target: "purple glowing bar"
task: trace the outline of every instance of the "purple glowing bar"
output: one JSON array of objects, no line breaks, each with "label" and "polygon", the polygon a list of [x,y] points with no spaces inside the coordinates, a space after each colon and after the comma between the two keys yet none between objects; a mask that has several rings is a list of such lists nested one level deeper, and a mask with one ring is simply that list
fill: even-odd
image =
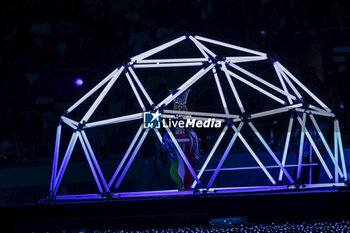
[{"label": "purple glowing bar", "polygon": [[[239,131],[238,136],[244,145],[255,160],[261,168],[265,174],[274,186],[276,183],[276,182],[269,172],[267,170],[258,157],[249,145],[240,132]],[[233,124],[232,127],[235,131],[236,133],[237,129]]]},{"label": "purple glowing bar", "polygon": [[50,185],[50,192],[53,192],[54,184],[56,179],[58,163],[59,151],[61,135],[61,133],[62,127],[60,122],[57,128],[56,135],[55,147],[54,152],[53,166],[52,169],[52,173]]},{"label": "purple glowing bar", "polygon": [[274,160],[281,169],[291,183],[293,184],[295,183],[293,179],[282,164],[281,163],[275,154],[264,139],[252,123],[253,122],[248,122],[249,125],[256,135],[261,142],[269,153]]},{"label": "purple glowing bar", "polygon": [[118,180],[117,181],[116,185],[114,187],[116,190],[119,187],[127,172],[138,152],[149,131],[149,129],[146,129],[141,137],[141,138],[136,147],[128,162],[125,167]]},{"label": "purple glowing bar", "polygon": [[183,151],[179,145],[176,139],[173,134],[165,122],[165,126],[164,126],[167,132],[174,144],[176,148],[176,149],[179,153],[186,165],[193,177],[196,181],[198,184],[202,184],[201,183],[192,167]]},{"label": "purple glowing bar", "polygon": [[91,160],[90,156],[83,139],[80,132],[78,132],[78,137],[80,141],[82,147],[87,160],[90,167],[90,169],[92,173],[95,180],[95,181],[100,193],[103,193],[103,190],[99,179],[97,175],[93,164]]},{"label": "purple glowing bar", "polygon": [[74,132],[72,135],[71,139],[68,146],[64,157],[59,170],[55,183],[53,190],[53,195],[56,195],[58,189],[64,174],[69,161],[75,145],[77,140],[77,132]]},{"label": "purple glowing bar", "polygon": [[83,139],[86,145],[90,155],[93,163],[97,172],[98,175],[101,181],[105,191],[108,192],[109,192],[109,189],[103,174],[101,169],[98,163],[95,155],[90,144],[86,134],[84,130],[82,130],[81,133]]},{"label": "purple glowing bar", "polygon": [[[227,132],[228,126],[226,125],[220,134],[218,138],[210,152],[205,162],[200,170],[198,174],[198,178],[200,179],[202,175],[210,161],[216,150],[222,139],[226,133]],[[197,184],[197,183],[195,180],[191,187],[194,188]]]},{"label": "purple glowing bar", "polygon": [[208,184],[207,185],[208,190],[212,185],[215,179],[223,164],[226,159],[226,158],[234,143],[237,138],[238,135],[244,124],[245,123],[241,122],[238,127],[238,128],[235,132],[235,133],[229,143],[229,144],[226,149],[221,159],[214,172],[214,173],[211,178]]},{"label": "purple glowing bar", "polygon": [[124,164],[129,156],[130,153],[135,144],[143,129],[143,123],[142,123],[139,128],[137,132],[132,141],[123,157],[116,170],[109,182],[108,185],[109,188],[112,188],[112,186],[120,171],[124,165]]}]

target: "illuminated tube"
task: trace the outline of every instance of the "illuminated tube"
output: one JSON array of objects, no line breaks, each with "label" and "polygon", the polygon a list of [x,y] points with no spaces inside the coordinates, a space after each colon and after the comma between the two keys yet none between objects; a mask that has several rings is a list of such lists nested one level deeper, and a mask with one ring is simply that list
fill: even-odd
[{"label": "illuminated tube", "polygon": [[113,85],[120,75],[121,73],[124,69],[123,65],[105,87],[98,97],[89,109],[84,116],[81,121],[81,123],[86,122],[87,122],[100,103]]},{"label": "illuminated tube", "polygon": [[131,74],[135,80],[141,90],[148,101],[150,105],[150,106],[154,106],[154,103],[148,94],[144,87],[140,81],[138,77],[134,71],[130,66],[129,68],[128,68]]},{"label": "illuminated tube", "polygon": [[265,60],[267,59],[266,57],[258,56],[244,56],[246,57],[241,56],[243,57],[227,57],[226,56],[225,61],[234,63],[249,62]]},{"label": "illuminated tube", "polygon": [[282,94],[294,100],[296,100],[296,97],[287,92],[272,84],[268,82],[254,74],[244,69],[237,65],[233,64],[229,64],[231,67],[243,73],[257,81]]},{"label": "illuminated tube", "polygon": [[[291,116],[289,122],[286,138],[285,143],[282,159],[282,166],[285,166],[287,156],[289,145],[291,134],[292,127],[293,125],[294,118],[295,117]],[[278,180],[281,181],[283,176],[283,173],[282,169],[280,169],[279,178]]]},{"label": "illuminated tube", "polygon": [[215,67],[212,68],[214,69],[212,69],[214,77],[218,90],[221,100],[225,113],[228,115],[229,113],[227,105],[222,89]]},{"label": "illuminated tube", "polygon": [[118,123],[131,121],[141,119],[143,118],[143,113],[138,113],[134,114],[118,117],[110,119],[104,120],[88,123],[86,124],[86,128],[91,128],[99,126],[115,124]]},{"label": "illuminated tube", "polygon": [[[336,122],[334,121],[333,125],[334,125],[334,152],[335,160],[337,164],[339,163],[338,156],[338,147],[337,132]],[[337,171],[335,168],[335,182],[339,182],[339,176]]]},{"label": "illuminated tube", "polygon": [[75,123],[78,123],[66,117],[62,116],[61,115],[61,120],[69,126],[75,130],[77,129],[77,125],[79,125]]},{"label": "illuminated tube", "polygon": [[226,47],[250,53],[264,57],[266,57],[266,54],[262,52],[260,52],[253,50],[238,46],[222,42],[211,39],[210,39],[203,37],[199,36],[195,36],[196,39],[210,43],[215,44]]},{"label": "illuminated tube", "polygon": [[[186,83],[186,86],[189,82],[191,84],[195,82],[198,78],[199,76],[199,78],[204,75],[205,69],[203,68],[200,70],[184,83],[184,84],[177,88],[178,92],[180,92]],[[155,108],[156,109],[157,109],[162,106],[163,106],[164,104],[165,106],[168,101],[168,100],[172,98],[174,96],[171,94],[168,96],[159,103]],[[182,93],[181,91],[180,95]],[[176,98],[175,96],[174,100]],[[185,91],[184,89],[183,91]]]},{"label": "illuminated tube", "polygon": [[239,115],[229,114],[213,113],[203,112],[185,111],[174,110],[168,109],[164,109],[163,111],[164,113],[173,114],[189,115],[200,116],[204,116],[210,118],[210,117],[225,118],[239,118]]},{"label": "illuminated tube", "polygon": [[67,113],[70,113],[72,111],[83,102],[94,93],[102,86],[110,80],[119,69],[119,67],[112,72],[105,78],[92,89],[82,97],[74,104],[67,110]]},{"label": "illuminated tube", "polygon": [[331,110],[317,97],[305,86],[292,74],[283,66],[278,62],[277,63],[277,64],[283,71],[284,72],[296,83],[306,92],[319,104],[323,107],[326,111],[331,112]]},{"label": "illuminated tube", "polygon": [[209,59],[209,57],[206,52],[202,49],[202,47],[198,45],[198,41],[196,39],[195,40],[193,36],[188,37],[190,38],[190,39],[198,49],[201,53],[206,59]]},{"label": "illuminated tube", "polygon": [[195,180],[196,180],[198,184],[202,184],[201,183],[198,178],[196,174],[188,160],[178,143],[176,139],[171,131],[167,126],[165,123],[165,128],[168,133],[168,134],[173,142],[175,146],[177,151],[178,151],[186,165],[188,169],[192,175]]},{"label": "illuminated tube", "polygon": [[[238,136],[247,149],[253,157],[260,167],[264,172],[273,185],[277,184],[276,183],[276,182],[259,159],[255,153],[244,138],[241,133],[238,133]],[[232,127],[236,132],[237,130],[237,129],[233,124]]]},{"label": "illuminated tube", "polygon": [[293,90],[294,94],[300,99],[302,99],[302,96],[301,95],[294,85],[290,80],[288,77],[281,69],[278,65],[275,65],[276,69],[277,68],[279,72],[287,83],[288,83],[289,87]]},{"label": "illuminated tube", "polygon": [[81,133],[82,136],[86,145],[90,155],[93,163],[101,181],[106,192],[109,192],[109,189],[103,174],[101,169],[96,159],[96,157],[92,149],[86,134],[84,130],[82,130]]},{"label": "illuminated tube", "polygon": [[269,97],[282,104],[286,104],[284,103],[286,102],[281,99],[257,86],[249,81],[232,72],[227,69],[223,69],[223,71],[227,71],[230,75],[244,83],[248,85],[256,90]]},{"label": "illuminated tube", "polygon": [[140,106],[143,111],[146,111],[145,107],[139,94],[129,74],[130,73],[125,73],[125,74],[132,89],[138,101]]},{"label": "illuminated tube", "polygon": [[53,193],[53,195],[56,195],[58,189],[66,168],[70,159],[72,153],[77,140],[77,132],[74,132],[72,135],[71,139],[68,146],[64,157],[59,170],[55,183]]},{"label": "illuminated tube", "polygon": [[194,83],[206,74],[214,65],[215,64],[212,64],[207,67],[208,68],[202,69],[194,75],[182,85],[176,90],[178,90],[174,95],[170,95],[157,105],[156,109],[160,107],[164,104],[166,106],[170,103],[176,98],[180,95],[186,90]]},{"label": "illuminated tube", "polygon": [[303,153],[304,144],[305,130],[306,118],[306,114],[304,111],[303,116],[302,124],[301,137],[299,147],[298,161],[297,176],[298,181],[301,177],[301,169]]},{"label": "illuminated tube", "polygon": [[235,133],[232,138],[223,155],[212,176],[208,184],[207,185],[207,189],[209,189],[212,185],[215,179],[223,164],[226,159],[226,158],[232,147],[239,133],[239,132],[242,128],[244,123],[242,122],[241,122],[238,127],[237,131],[235,131]]},{"label": "illuminated tube", "polygon": [[337,140],[339,144],[339,149],[341,161],[343,170],[344,178],[347,182],[348,178],[347,173],[345,160],[343,148],[342,140],[341,136],[340,131],[339,121],[337,120],[335,120],[336,126],[337,127],[337,131],[336,132],[338,137],[336,138],[339,140]]},{"label": "illuminated tube", "polygon": [[255,127],[250,121],[249,123],[248,123],[251,128],[259,139],[271,156],[277,164],[281,169],[291,183],[294,184],[294,181],[283,165],[281,163],[275,154],[269,146],[261,135]]},{"label": "illuminated tube", "polygon": [[149,129],[146,129],[141,137],[141,138],[136,147],[128,162],[125,167],[118,180],[115,186],[114,187],[115,189],[119,189],[118,188],[125,176],[138,152],[146,137],[149,131]]},{"label": "illuminated tube", "polygon": [[135,63],[138,64],[143,64],[154,63],[158,64],[163,63],[178,63],[195,62],[205,62],[209,60],[206,58],[176,58],[174,59],[154,59],[140,60]]},{"label": "illuminated tube", "polygon": [[338,164],[335,159],[331,150],[324,136],[315,119],[313,115],[311,114],[310,113],[310,117],[323,143],[329,155],[335,166],[335,168],[341,177],[343,177],[343,174]]},{"label": "illuminated tube", "polygon": [[336,115],[333,113],[331,113],[324,110],[315,106],[310,104],[309,106],[308,104],[308,108],[312,109],[320,113],[323,113],[326,117],[326,115],[330,117],[334,117]]},{"label": "illuminated tube", "polygon": [[[288,94],[289,94],[288,90],[282,77],[281,78],[281,74],[280,74],[278,69],[275,64],[273,64],[275,71],[277,75],[282,86],[284,91]],[[292,104],[293,103],[290,97],[288,96],[287,96],[289,104]]]},{"label": "illuminated tube", "polygon": [[239,107],[241,112],[244,113],[245,113],[245,110],[241,101],[238,94],[236,89],[233,83],[231,78],[227,72],[227,68],[226,68],[225,64],[222,64],[224,68],[224,72],[226,77],[228,81],[235,98],[237,103]]},{"label": "illuminated tube", "polygon": [[193,62],[191,63],[171,63],[153,64],[134,64],[133,67],[136,68],[156,68],[173,67],[180,67],[197,66],[202,66],[203,64],[203,62]]},{"label": "illuminated tube", "polygon": [[159,140],[162,146],[162,137],[158,129],[154,129],[155,132],[157,137],[158,137]]},{"label": "illuminated tube", "polygon": [[309,114],[317,115],[327,117],[332,117],[332,114],[327,112],[322,112],[311,110],[306,110],[302,108],[296,108],[295,111],[300,112],[305,112]]},{"label": "illuminated tube", "polygon": [[213,57],[214,57],[218,56],[210,50],[205,46],[193,37],[191,35],[190,39],[195,43],[197,47],[199,47],[203,50],[208,54]]},{"label": "illuminated tube", "polygon": [[53,191],[54,183],[56,179],[57,171],[58,162],[59,152],[60,142],[61,136],[61,132],[62,128],[61,124],[59,124],[56,131],[56,138],[55,142],[54,157],[53,162],[52,173],[50,185],[50,192],[52,192]]},{"label": "illuminated tube", "polygon": [[[299,116],[297,118],[300,124],[304,126],[305,134],[307,136],[308,140],[313,148],[322,165],[326,172],[329,178],[329,179],[333,179],[333,177],[326,164],[319,151],[310,134],[305,126],[305,124],[306,118],[303,122]],[[306,115],[305,112],[304,114]],[[304,120],[304,116],[303,119]]]},{"label": "illuminated tube", "polygon": [[129,155],[136,142],[140,135],[143,129],[143,125],[142,123],[138,130],[132,141],[123,157],[116,170],[113,175],[108,184],[108,187],[111,188],[115,180],[123,166]]},{"label": "illuminated tube", "polygon": [[300,107],[303,105],[300,103],[292,105],[275,109],[261,112],[257,113],[251,114],[251,119],[267,116],[280,113],[289,111],[291,109],[298,108],[296,107]]},{"label": "illuminated tube", "polygon": [[93,165],[89,154],[85,144],[84,143],[83,139],[79,131],[78,133],[78,137],[80,141],[85,155],[87,160],[90,167],[91,172],[92,170],[93,176],[94,178],[100,193],[103,193],[103,190],[100,182],[95,170],[94,165]]},{"label": "illuminated tube", "polygon": [[[222,139],[226,133],[228,128],[227,124],[222,131],[214,145],[209,154],[205,162],[200,170],[198,174],[198,178],[200,179],[207,166],[215,152]],[[194,188],[197,184],[197,183],[195,180],[191,187]]]},{"label": "illuminated tube", "polygon": [[137,60],[141,60],[157,53],[180,42],[186,39],[186,36],[182,36],[178,38],[163,44],[159,46],[149,50],[131,58],[132,63],[133,62]]}]

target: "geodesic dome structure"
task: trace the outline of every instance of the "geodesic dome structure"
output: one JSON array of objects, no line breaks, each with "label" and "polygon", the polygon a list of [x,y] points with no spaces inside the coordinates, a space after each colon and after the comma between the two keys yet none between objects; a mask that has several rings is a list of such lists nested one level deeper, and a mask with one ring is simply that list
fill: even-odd
[{"label": "geodesic dome structure", "polygon": [[[270,56],[265,53],[196,35],[184,35],[131,58],[128,63],[117,68],[69,108],[61,118],[57,130],[50,189],[52,198],[59,199],[117,198],[128,197],[199,194],[206,193],[257,191],[298,188],[298,181],[301,176],[303,163],[302,159],[304,143],[307,139],[329,180],[327,184],[309,184],[302,187],[306,188],[336,186],[344,186],[347,181],[347,174],[339,123],[331,109],[314,94],[277,60],[277,56]],[[159,129],[144,128],[143,120],[144,112],[159,110],[162,114],[162,118],[175,119],[183,118],[192,119],[215,119],[223,123],[223,127],[208,155],[204,155],[205,161],[197,172],[192,168],[170,128],[165,128],[182,158],[195,180],[192,185],[193,191],[164,190],[160,191],[128,192],[129,193],[118,192],[119,187],[149,132],[153,131],[162,143],[162,135]],[[86,129],[115,124],[131,121],[140,125],[134,137],[111,178],[106,180],[87,136]],[[213,183],[219,172],[224,172],[222,166],[234,144],[239,139],[272,185],[266,186],[253,186],[213,188]],[[99,193],[76,195],[57,195],[58,190],[75,146],[80,142],[98,189]],[[147,90],[138,74],[138,69],[152,69],[163,68],[176,70],[181,67],[191,67],[198,68],[196,73],[190,77],[172,93],[159,102],[154,102],[152,96]],[[171,109],[170,105],[172,101],[197,83],[205,75],[214,79],[216,86],[209,87],[215,89],[220,99],[218,104],[222,105],[222,112],[179,111]],[[141,112],[112,118],[91,122],[90,118],[110,90],[121,79],[127,80],[140,107]],[[269,144],[254,124],[254,120],[277,115],[285,112],[290,116],[286,133],[282,157],[278,157]],[[256,112],[251,109],[246,112],[247,106],[242,100],[242,96],[250,96],[249,92],[241,93],[236,83],[241,83],[253,91],[261,94],[280,106],[268,110]],[[255,136],[261,143],[275,163],[279,171],[278,176],[273,176],[253,149],[250,143],[241,132],[244,126],[251,129]],[[297,176],[293,177],[287,170],[286,163],[293,125],[301,127],[297,166]],[[176,45],[181,45],[184,41],[189,41],[202,55],[198,57],[174,58],[151,58],[155,55]],[[267,61],[274,69],[276,82],[272,83],[244,68],[241,64]],[[226,133],[233,130],[233,135],[212,172],[209,181],[204,183],[202,177]],[[333,119],[334,150],[330,145],[320,128],[317,117]],[[77,108],[92,95],[99,92],[98,96],[81,119],[77,122],[69,117],[71,112]],[[60,160],[60,146],[62,123],[73,129],[72,135],[63,157]],[[220,54],[209,47],[214,46],[240,52],[239,56],[230,56]],[[307,121],[311,124],[321,142],[327,153],[320,153],[320,147],[312,136]],[[240,109],[233,113],[228,106],[229,102],[235,102]],[[285,175],[288,185],[277,185]],[[223,78],[227,83],[225,92],[222,84]],[[229,89],[234,98],[226,98]]]}]

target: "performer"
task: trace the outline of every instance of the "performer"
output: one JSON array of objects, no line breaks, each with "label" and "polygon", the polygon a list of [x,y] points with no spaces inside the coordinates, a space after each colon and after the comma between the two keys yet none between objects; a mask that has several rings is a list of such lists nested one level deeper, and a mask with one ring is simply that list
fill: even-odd
[{"label": "performer", "polygon": [[[173,142],[168,134],[165,134],[163,138],[163,148],[169,156],[171,161],[170,175],[177,185],[179,191],[186,190],[190,190],[194,179],[191,173],[184,162],[180,154],[177,150]],[[197,136],[195,132],[190,128],[178,128],[171,129],[173,133],[184,153],[187,159],[191,165],[194,171],[197,172],[196,165],[196,161],[199,157],[199,141]],[[191,90],[187,90],[179,96],[174,100],[174,110],[184,111],[188,111],[186,104],[188,95]],[[172,90],[170,91],[173,95],[176,92]],[[178,117],[182,117],[179,114]]]}]

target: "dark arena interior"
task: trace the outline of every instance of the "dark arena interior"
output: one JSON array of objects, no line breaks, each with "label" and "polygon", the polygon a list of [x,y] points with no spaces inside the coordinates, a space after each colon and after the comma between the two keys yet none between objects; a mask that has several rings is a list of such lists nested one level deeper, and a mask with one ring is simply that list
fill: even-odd
[{"label": "dark arena interior", "polygon": [[16,1],[2,0],[0,4],[1,31],[0,68],[0,232],[235,232],[350,232],[350,190],[348,178],[350,166],[350,0],[234,0],[93,0],[60,1],[54,0],[32,0]]}]

